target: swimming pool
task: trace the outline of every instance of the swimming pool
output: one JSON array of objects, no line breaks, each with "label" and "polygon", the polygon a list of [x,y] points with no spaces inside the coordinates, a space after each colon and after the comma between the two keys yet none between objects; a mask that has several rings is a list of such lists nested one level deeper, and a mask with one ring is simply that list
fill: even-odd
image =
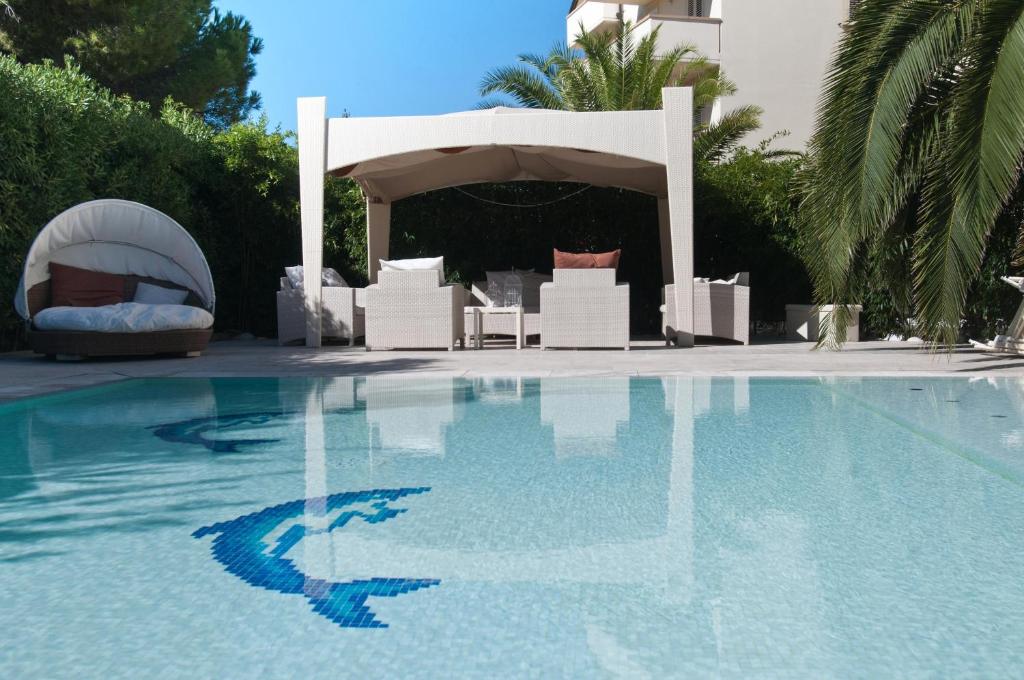
[{"label": "swimming pool", "polygon": [[1010,677],[1024,671],[1024,382],[1010,379],[427,379],[141,379],[0,406],[0,631],[0,675],[7,677],[619,677]]}]

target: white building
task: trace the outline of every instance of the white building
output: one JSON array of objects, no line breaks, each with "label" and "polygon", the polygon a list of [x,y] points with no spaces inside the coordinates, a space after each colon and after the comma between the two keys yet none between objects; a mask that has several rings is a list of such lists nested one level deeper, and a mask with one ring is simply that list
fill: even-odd
[{"label": "white building", "polygon": [[789,136],[777,141],[775,146],[802,150],[812,133],[816,108],[824,75],[855,0],[632,0],[624,2],[603,2],[595,0],[573,0],[566,22],[568,43],[573,45],[581,27],[589,31],[611,30],[617,25],[618,13],[635,25],[635,34],[639,39],[659,26],[658,48],[666,50],[680,44],[690,45],[719,67],[738,87],[737,93],[720,101],[704,118],[714,121],[725,110],[749,104],[763,108],[762,127],[753,143],[780,130],[789,130]]}]

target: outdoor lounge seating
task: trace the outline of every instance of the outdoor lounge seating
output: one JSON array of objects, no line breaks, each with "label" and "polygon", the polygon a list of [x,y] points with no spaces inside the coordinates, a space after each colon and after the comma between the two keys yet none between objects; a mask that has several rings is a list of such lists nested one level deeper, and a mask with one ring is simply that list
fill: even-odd
[{"label": "outdoor lounge seating", "polygon": [[[322,291],[322,336],[347,340],[350,346],[354,345],[356,337],[365,336],[365,289],[340,286],[323,286]],[[295,287],[289,277],[280,277],[280,289],[277,293],[278,341],[281,345],[306,338],[305,299],[302,289]]]},{"label": "outdoor lounge seating", "polygon": [[[998,336],[992,340],[985,343],[972,340],[971,344],[975,348],[986,352],[999,353],[1024,354],[1024,301],[1023,299],[1008,327],[1006,333]],[[1002,280],[1024,294],[1024,277],[1009,277],[1003,276]]]},{"label": "outdoor lounge seating", "polygon": [[100,356],[171,354],[195,356],[205,349],[212,334],[215,298],[212,277],[203,253],[187,231],[167,215],[145,205],[118,199],[102,199],[79,204],[59,214],[41,230],[28,252],[15,301],[16,309],[28,325],[27,340],[32,351],[64,359]]},{"label": "outdoor lounge seating", "polygon": [[[693,326],[695,335],[713,337],[737,341],[749,345],[749,273],[743,272],[736,275],[733,282],[710,281],[695,279],[693,283]],[[675,310],[675,293],[673,284],[667,284],[665,288],[665,303],[662,309],[662,333],[668,339],[674,337],[677,326]]]},{"label": "outdoor lounge seating", "polygon": [[616,348],[629,349],[629,284],[616,284],[614,268],[596,269],[554,269],[552,282],[541,284],[540,291],[541,348]]},{"label": "outdoor lounge seating", "polygon": [[[324,174],[351,179],[361,188],[366,202],[367,279],[374,283],[390,252],[393,205],[404,198],[437,189],[486,182],[535,181],[572,182],[634,190],[656,197],[663,278],[677,281],[673,300],[681,311],[675,339],[680,346],[692,345],[691,316],[693,261],[692,178],[691,174],[693,90],[686,87],[663,87],[661,108],[651,110],[582,112],[498,107],[441,116],[412,116],[328,119],[326,97],[301,97],[297,102],[303,263],[312,283],[322,264],[324,233]],[[572,303],[574,284],[556,277],[549,303],[541,302],[541,345],[551,347],[626,347],[628,343],[628,287],[615,287],[614,278],[601,291],[586,290],[588,297]],[[318,347],[321,337],[321,292],[319,284],[306,291],[306,343]],[[471,318],[484,324],[483,336],[493,324],[519,321],[517,315],[475,313]],[[367,344],[375,348],[372,302],[367,298]],[[387,336],[382,346],[416,345],[412,338]],[[465,314],[460,310],[459,326],[465,327]],[[532,319],[523,318],[529,334]],[[565,315],[554,311],[564,303]]]},{"label": "outdoor lounge seating", "polygon": [[365,335],[366,349],[424,348],[453,349],[456,342],[465,345],[464,295],[466,290],[460,285],[441,285],[436,269],[379,271],[377,283],[366,288]]}]

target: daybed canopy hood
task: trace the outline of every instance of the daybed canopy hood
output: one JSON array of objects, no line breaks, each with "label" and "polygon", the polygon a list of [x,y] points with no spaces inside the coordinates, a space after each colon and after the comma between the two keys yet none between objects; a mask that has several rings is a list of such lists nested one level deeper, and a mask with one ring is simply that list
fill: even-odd
[{"label": "daybed canopy hood", "polygon": [[[446,115],[379,118],[326,118],[326,98],[318,97],[298,98],[298,136],[304,276],[307,317],[306,346],[321,345],[321,279],[323,240],[323,190],[325,173],[353,179],[360,185],[367,199],[367,238],[369,278],[375,281],[380,259],[388,259],[391,203],[417,193],[464,184],[529,180],[576,182],[629,189],[657,196],[663,267],[666,282],[676,281],[679,345],[692,345],[692,89],[667,87],[662,91],[663,109],[640,111],[574,112],[500,107]],[[646,226],[629,224],[623,229]]]},{"label": "daybed canopy hood", "polygon": [[18,313],[25,319],[29,318],[27,290],[50,278],[49,263],[53,262],[86,269],[124,275],[128,274],[165,280],[181,285],[195,292],[209,311],[213,311],[215,302],[214,285],[208,264],[201,250],[189,233],[173,219],[156,209],[134,202],[117,199],[102,199],[79,204],[57,215],[38,234],[27,255],[15,302]]}]

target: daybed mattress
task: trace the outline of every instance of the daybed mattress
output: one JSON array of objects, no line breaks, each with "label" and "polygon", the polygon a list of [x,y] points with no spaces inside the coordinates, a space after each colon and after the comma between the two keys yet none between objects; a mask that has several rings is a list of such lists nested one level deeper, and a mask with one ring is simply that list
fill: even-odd
[{"label": "daybed mattress", "polygon": [[96,307],[53,307],[42,310],[32,318],[35,328],[44,331],[71,331],[113,333],[140,333],[175,330],[200,330],[212,327],[214,319],[210,313],[200,308],[186,305],[162,304],[146,304],[129,302]]}]

